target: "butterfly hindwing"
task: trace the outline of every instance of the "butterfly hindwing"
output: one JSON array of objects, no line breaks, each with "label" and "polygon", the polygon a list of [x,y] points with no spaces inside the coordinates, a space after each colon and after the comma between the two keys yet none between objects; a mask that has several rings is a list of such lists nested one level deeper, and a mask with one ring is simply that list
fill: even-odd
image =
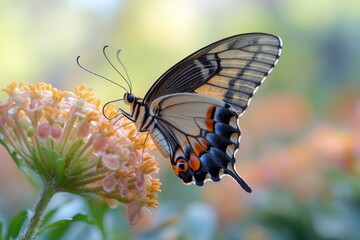
[{"label": "butterfly hindwing", "polygon": [[156,112],[154,118],[156,122],[152,136],[155,142],[160,142],[164,139],[167,139],[167,145],[157,146],[169,150],[170,159],[174,172],[186,183],[194,182],[198,185],[202,186],[206,179],[210,179],[214,181],[219,181],[222,174],[227,174],[231,176],[247,191],[252,191],[249,187],[240,177],[236,172],[234,167],[235,161],[235,153],[239,146],[240,131],[237,122],[238,114],[230,105],[218,99],[198,94],[190,93],[182,93],[163,96],[157,99],[150,105],[150,111]]}]

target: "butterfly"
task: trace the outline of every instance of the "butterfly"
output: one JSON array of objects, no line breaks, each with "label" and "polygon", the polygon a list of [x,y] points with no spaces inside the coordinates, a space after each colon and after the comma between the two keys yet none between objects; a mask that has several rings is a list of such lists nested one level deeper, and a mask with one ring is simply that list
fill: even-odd
[{"label": "butterfly", "polygon": [[194,183],[200,187],[207,180],[219,181],[223,175],[230,175],[246,192],[251,192],[249,185],[240,177],[235,168],[235,155],[239,147],[241,132],[239,127],[238,120],[248,106],[253,95],[275,66],[281,53],[283,43],[279,37],[264,33],[247,33],[226,38],[211,44],[190,55],[166,71],[152,86],[143,98],[138,98],[130,91],[125,93],[123,100],[131,109],[129,113],[121,110],[122,114],[135,124],[139,132],[148,132],[158,149],[164,157],[169,158],[174,172],[185,184]]}]

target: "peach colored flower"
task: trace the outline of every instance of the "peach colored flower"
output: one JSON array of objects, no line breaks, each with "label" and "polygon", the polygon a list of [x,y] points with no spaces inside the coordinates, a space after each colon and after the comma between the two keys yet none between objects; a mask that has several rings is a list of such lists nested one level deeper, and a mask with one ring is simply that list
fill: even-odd
[{"label": "peach colored flower", "polygon": [[[104,198],[113,205],[121,203],[127,205],[129,222],[133,224],[139,220],[142,212],[147,207],[157,207],[156,192],[160,191],[160,181],[150,175],[158,172],[158,164],[148,151],[154,147],[151,141],[145,142],[145,134],[136,134],[135,126],[127,125],[125,119],[109,122],[102,114],[100,109],[101,103],[93,94],[92,90],[84,85],[75,88],[75,93],[61,91],[45,83],[38,83],[23,87],[23,84],[13,83],[3,90],[10,96],[0,102],[0,141],[12,155],[18,166],[28,173],[29,169],[34,172],[42,181],[52,185],[58,191],[79,194],[93,193]],[[107,105],[106,112],[108,116],[116,114],[116,110],[113,105]]]}]

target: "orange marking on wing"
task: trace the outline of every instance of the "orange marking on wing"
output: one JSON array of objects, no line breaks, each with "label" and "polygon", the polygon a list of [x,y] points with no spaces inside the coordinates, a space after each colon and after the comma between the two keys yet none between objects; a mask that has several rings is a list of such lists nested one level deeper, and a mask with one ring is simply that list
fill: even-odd
[{"label": "orange marking on wing", "polygon": [[207,118],[211,119],[213,116],[213,114],[215,110],[216,106],[212,106],[208,108],[206,115]]},{"label": "orange marking on wing", "polygon": [[177,177],[179,174],[177,166],[173,165],[172,164],[172,168],[174,172],[176,175]]},{"label": "orange marking on wing", "polygon": [[181,148],[180,147],[176,149],[175,154],[175,159],[179,157],[183,156],[183,152]]},{"label": "orange marking on wing", "polygon": [[176,165],[173,165],[173,170],[178,177],[179,173],[183,172],[187,172],[188,170],[188,166],[189,168],[188,164],[184,158],[178,158],[177,162],[176,160]]},{"label": "orange marking on wing", "polygon": [[194,171],[196,171],[200,169],[201,165],[201,163],[198,157],[195,157],[197,156],[193,153],[191,153],[190,156],[189,164],[191,169]]},{"label": "orange marking on wing", "polygon": [[[212,86],[205,84],[195,90],[195,92],[201,94],[211,96],[215,98],[219,98],[222,99],[224,97],[227,90],[222,88]],[[213,80],[216,82],[216,79]]]},{"label": "orange marking on wing", "polygon": [[209,142],[205,139],[200,137],[201,138],[197,138],[197,139],[201,145],[201,146],[207,150],[211,147],[210,146]]},{"label": "orange marking on wing", "polygon": [[199,156],[205,152],[204,148],[201,144],[197,143],[195,143],[193,147],[194,151],[197,156]]},{"label": "orange marking on wing", "polygon": [[203,85],[195,90],[195,92],[196,92],[200,94],[205,94],[209,95],[210,92],[210,94],[212,93],[211,89],[212,87],[208,85],[204,84],[206,85]]},{"label": "orange marking on wing", "polygon": [[205,122],[206,130],[212,132],[214,132],[214,129],[215,121],[211,119],[206,119]]}]

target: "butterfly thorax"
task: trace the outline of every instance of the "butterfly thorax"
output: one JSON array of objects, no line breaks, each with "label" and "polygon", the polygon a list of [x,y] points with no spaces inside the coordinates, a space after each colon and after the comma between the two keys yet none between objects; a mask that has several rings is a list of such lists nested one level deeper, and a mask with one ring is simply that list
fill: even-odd
[{"label": "butterfly thorax", "polygon": [[134,95],[130,93],[126,93],[124,96],[124,100],[126,104],[130,106],[130,113],[128,113],[124,112],[125,116],[130,120],[134,122],[137,129],[141,132],[148,131],[152,129],[152,123],[149,121],[151,120],[148,106],[142,102],[142,99],[140,98],[135,97]]},{"label": "butterfly thorax", "polygon": [[133,94],[126,93],[124,97],[125,103],[130,106],[131,110],[131,114],[124,112],[124,113],[127,118],[135,123],[136,128],[141,132],[150,131],[150,135],[154,143],[164,157],[170,157],[170,148],[165,138],[157,128],[155,128],[156,121],[154,117],[158,112],[160,108],[156,104],[152,106],[151,111],[149,110],[149,106],[143,103],[141,98],[136,98]]}]

